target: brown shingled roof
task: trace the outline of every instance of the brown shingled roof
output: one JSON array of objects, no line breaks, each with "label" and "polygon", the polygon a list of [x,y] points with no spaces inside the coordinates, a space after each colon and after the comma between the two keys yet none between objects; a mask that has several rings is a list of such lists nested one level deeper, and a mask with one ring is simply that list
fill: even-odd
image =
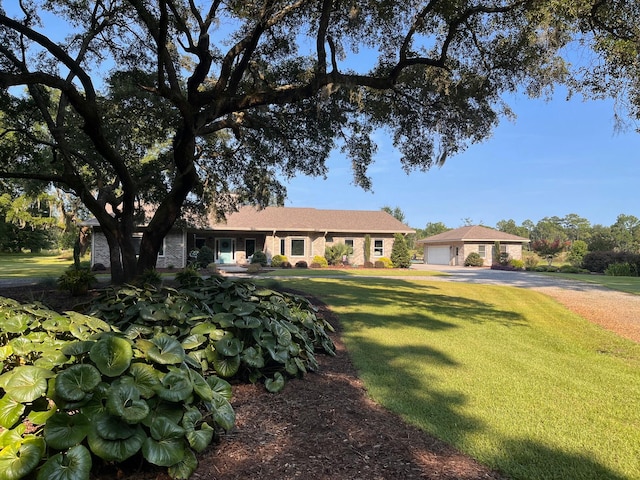
[{"label": "brown shingled roof", "polygon": [[451,230],[416,241],[417,244],[436,243],[465,242],[492,242],[499,241],[520,242],[525,243],[531,241],[527,238],[502,232],[497,230],[482,226],[466,226],[460,228]]},{"label": "brown shingled roof", "polygon": [[225,229],[232,230],[296,231],[303,232],[347,232],[378,233],[414,233],[415,231],[404,224],[385,211],[331,210],[324,210],[312,208],[270,207],[260,210],[254,207],[244,206],[237,212],[227,215],[226,223],[219,223],[211,222],[211,228],[215,230]]}]

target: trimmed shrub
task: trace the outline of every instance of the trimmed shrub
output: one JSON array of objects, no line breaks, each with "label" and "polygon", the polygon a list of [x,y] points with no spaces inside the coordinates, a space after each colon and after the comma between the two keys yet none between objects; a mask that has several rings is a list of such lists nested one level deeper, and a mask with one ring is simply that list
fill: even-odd
[{"label": "trimmed shrub", "polygon": [[307,262],[303,260],[296,262],[295,267],[296,268],[300,268],[304,269],[308,268]]},{"label": "trimmed shrub", "polygon": [[600,273],[604,273],[607,268],[612,264],[617,263],[628,263],[634,265],[637,271],[640,271],[640,255],[628,252],[602,251],[588,252],[583,258],[582,267],[591,272]]},{"label": "trimmed shrub", "polygon": [[534,255],[529,255],[525,257],[524,261],[525,267],[525,269],[529,271],[533,270],[537,267],[539,262],[539,257],[538,259],[537,255],[533,254]]},{"label": "trimmed shrub", "polygon": [[465,266],[480,267],[484,266],[484,260],[480,255],[478,252],[471,252],[467,257],[465,260],[464,265]]},{"label": "trimmed shrub", "polygon": [[385,257],[380,257],[382,258],[377,259],[374,264],[375,268],[393,268],[393,264],[390,259]]},{"label": "trimmed shrub", "polygon": [[251,260],[251,264],[258,264],[264,267],[268,265],[266,264],[268,263],[266,254],[262,251],[255,251],[253,255]]},{"label": "trimmed shrub", "polygon": [[366,268],[374,268],[374,266],[373,262],[367,261],[365,261],[363,267]]},{"label": "trimmed shrub", "polygon": [[516,259],[511,259],[509,262],[510,265],[517,270],[523,270],[525,265],[524,261]]},{"label": "trimmed shrub", "polygon": [[214,262],[215,258],[214,251],[208,246],[205,245],[200,248],[196,258],[196,262],[200,268],[206,268],[209,264]]},{"label": "trimmed shrub", "polygon": [[588,273],[588,271],[572,265],[564,265],[560,266],[558,271],[562,273],[571,273],[575,274],[582,273]]},{"label": "trimmed shrub", "polygon": [[614,263],[609,265],[606,269],[604,273],[608,276],[623,276],[638,277],[638,270],[636,265],[626,262],[620,263]]},{"label": "trimmed shrub", "polygon": [[280,268],[286,261],[288,264],[288,259],[286,256],[282,255],[274,255],[272,258],[271,262],[271,266],[276,268]]},{"label": "trimmed shrub", "polygon": [[82,265],[79,267],[72,265],[65,270],[65,271],[57,280],[57,285],[60,290],[65,290],[70,292],[72,296],[77,296],[86,294],[91,286],[96,282],[96,277],[89,267]]},{"label": "trimmed shrub", "polygon": [[287,261],[285,261],[281,264],[281,268],[286,269],[291,269],[292,267],[291,263]]},{"label": "trimmed shrub", "polygon": [[317,255],[313,257],[312,261],[311,268],[320,268],[327,267],[328,263],[326,258],[322,256]]}]

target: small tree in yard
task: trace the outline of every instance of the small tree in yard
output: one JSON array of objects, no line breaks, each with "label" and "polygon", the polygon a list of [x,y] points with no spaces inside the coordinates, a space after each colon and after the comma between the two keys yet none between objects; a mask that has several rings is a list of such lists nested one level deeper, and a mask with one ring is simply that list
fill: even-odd
[{"label": "small tree in yard", "polygon": [[564,251],[567,246],[567,243],[558,239],[551,241],[541,239],[533,242],[531,246],[533,251],[537,253],[538,255],[547,259],[549,265],[551,265],[554,258],[556,256],[563,251]]},{"label": "small tree in yard", "polygon": [[409,268],[411,264],[411,260],[409,250],[405,238],[402,234],[396,233],[394,237],[394,241],[391,254],[391,259],[392,263],[395,268]]},{"label": "small tree in yard", "polygon": [[343,243],[337,243],[331,246],[327,246],[325,249],[325,257],[329,265],[333,265],[335,266],[343,264],[345,260],[348,256],[353,254],[353,248]]}]

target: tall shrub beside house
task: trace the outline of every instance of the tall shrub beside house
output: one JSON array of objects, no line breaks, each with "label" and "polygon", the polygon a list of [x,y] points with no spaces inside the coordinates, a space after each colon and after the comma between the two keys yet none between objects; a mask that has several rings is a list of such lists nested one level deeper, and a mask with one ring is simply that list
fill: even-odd
[{"label": "tall shrub beside house", "polygon": [[364,238],[364,255],[365,267],[369,266],[370,262],[371,252],[371,239],[370,235],[366,234]]},{"label": "tall shrub beside house", "polygon": [[411,260],[409,250],[405,238],[402,234],[396,233],[394,236],[394,241],[391,254],[391,260],[393,267],[398,268],[409,268],[411,264]]}]

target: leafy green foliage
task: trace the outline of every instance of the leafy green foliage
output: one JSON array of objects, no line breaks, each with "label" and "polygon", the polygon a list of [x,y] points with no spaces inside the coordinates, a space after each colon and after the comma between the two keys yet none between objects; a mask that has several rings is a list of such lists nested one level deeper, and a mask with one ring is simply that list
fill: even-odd
[{"label": "leafy green foliage", "polygon": [[328,266],[328,262],[326,258],[322,256],[317,255],[313,257],[311,265],[312,268],[321,268],[326,267]]},{"label": "leafy green foliage", "polygon": [[271,266],[275,268],[279,268],[282,267],[285,262],[288,262],[288,258],[286,256],[282,255],[274,255],[272,258],[271,262]]},{"label": "leafy green foliage", "polygon": [[394,239],[390,260],[395,268],[409,268],[411,265],[411,257],[406,241],[405,236],[401,234],[395,234]]},{"label": "leafy green foliage", "polygon": [[258,264],[262,266],[267,266],[267,262],[268,263],[266,254],[262,251],[255,251],[253,255],[251,260],[251,264]]},{"label": "leafy green foliage", "polygon": [[328,264],[336,266],[341,265],[347,260],[348,256],[353,254],[353,248],[349,245],[340,242],[329,246],[325,246],[325,258]]},{"label": "leafy green foliage", "polygon": [[631,276],[638,277],[638,270],[635,264],[624,262],[620,263],[613,263],[608,266],[604,271],[605,275],[612,276]]},{"label": "leafy green foliage", "polygon": [[375,261],[374,266],[376,268],[393,268],[393,264],[391,260],[389,258],[385,257],[381,257]]},{"label": "leafy green foliage", "polygon": [[200,249],[198,253],[196,261],[198,265],[202,268],[206,268],[209,264],[214,262],[214,252],[209,246],[204,245]]},{"label": "leafy green foliage", "polygon": [[207,447],[220,429],[231,430],[236,418],[229,401],[232,391],[226,379],[263,380],[268,391],[279,392],[287,379],[317,368],[316,351],[334,353],[334,346],[327,334],[332,326],[317,317],[313,308],[305,298],[256,287],[253,283],[212,278],[186,282],[182,289],[128,286],[107,291],[85,312],[56,313],[38,304],[23,305],[0,297],[0,357],[3,363],[0,378],[0,425],[6,430],[0,437],[0,463],[4,478],[19,479],[38,472],[38,478],[88,479],[93,456],[108,462],[121,462],[136,455],[153,464],[167,467],[173,478],[188,478],[197,466],[196,454]]},{"label": "leafy green foliage", "polygon": [[88,266],[82,265],[78,267],[72,265],[57,279],[58,288],[62,290],[67,290],[73,295],[80,295],[86,293],[88,289],[95,283],[96,279],[95,275]]},{"label": "leafy green foliage", "polygon": [[465,266],[480,267],[484,265],[484,260],[480,255],[478,252],[471,252],[467,257],[465,260],[464,265]]}]

